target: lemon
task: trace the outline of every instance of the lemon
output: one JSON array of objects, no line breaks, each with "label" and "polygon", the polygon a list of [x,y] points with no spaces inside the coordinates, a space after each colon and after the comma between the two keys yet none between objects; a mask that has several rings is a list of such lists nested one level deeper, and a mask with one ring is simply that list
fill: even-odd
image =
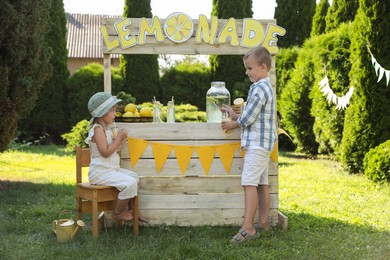
[{"label": "lemon", "polygon": [[234,105],[237,106],[242,106],[244,102],[244,99],[242,98],[236,98],[233,102]]},{"label": "lemon", "polygon": [[122,113],[118,111],[115,113],[115,117],[121,117],[122,115]]},{"label": "lemon", "polygon": [[140,117],[140,115],[138,111],[137,111],[132,115],[135,117]]},{"label": "lemon", "polygon": [[131,112],[126,112],[121,116],[124,117],[132,117],[133,115],[133,113]]},{"label": "lemon", "polygon": [[164,25],[164,30],[167,37],[171,40],[178,43],[186,41],[191,37],[193,33],[194,27],[193,23],[189,16],[183,13],[177,12],[168,16]]},{"label": "lemon", "polygon": [[144,107],[145,108],[141,108],[141,110],[139,112],[140,116],[143,117],[150,117],[154,116],[152,114],[152,110],[150,108]]},{"label": "lemon", "polygon": [[137,108],[135,104],[131,103],[130,103],[126,105],[124,109],[125,112],[129,112],[134,113],[137,111]]}]

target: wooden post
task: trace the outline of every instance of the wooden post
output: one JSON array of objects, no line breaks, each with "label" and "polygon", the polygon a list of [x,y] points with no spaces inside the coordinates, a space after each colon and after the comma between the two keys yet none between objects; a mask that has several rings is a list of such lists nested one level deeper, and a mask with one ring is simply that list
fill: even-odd
[{"label": "wooden post", "polygon": [[111,81],[111,55],[105,53],[104,56],[104,91],[110,93],[111,93],[112,88]]}]

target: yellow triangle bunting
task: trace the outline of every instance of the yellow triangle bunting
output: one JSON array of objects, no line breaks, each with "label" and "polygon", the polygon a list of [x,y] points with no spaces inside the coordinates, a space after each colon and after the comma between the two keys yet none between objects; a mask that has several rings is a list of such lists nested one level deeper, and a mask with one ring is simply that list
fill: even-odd
[{"label": "yellow triangle bunting", "polygon": [[138,160],[142,155],[148,144],[148,142],[142,139],[140,139],[128,137],[128,147],[131,164],[133,168],[134,168]]},{"label": "yellow triangle bunting", "polygon": [[151,143],[153,153],[155,161],[156,168],[158,172],[159,174],[168,157],[171,151],[172,147],[172,146],[166,144],[160,143],[153,143],[155,142]]},{"label": "yellow triangle bunting", "polygon": [[232,163],[237,145],[233,143],[234,144],[225,144],[217,146],[217,148],[216,149],[222,163],[226,171],[226,173],[229,173],[231,168]]},{"label": "yellow triangle bunting", "polygon": [[214,158],[215,153],[215,149],[216,150],[214,146],[197,146],[196,149],[199,159],[204,170],[206,174],[207,176]]},{"label": "yellow triangle bunting", "polygon": [[278,142],[276,142],[274,148],[275,149],[271,152],[270,157],[273,161],[277,163],[278,160],[277,156],[278,152]]},{"label": "yellow triangle bunting", "polygon": [[181,171],[183,175],[192,156],[194,149],[194,147],[192,146],[174,146],[173,148],[175,152],[177,161],[179,165]]}]

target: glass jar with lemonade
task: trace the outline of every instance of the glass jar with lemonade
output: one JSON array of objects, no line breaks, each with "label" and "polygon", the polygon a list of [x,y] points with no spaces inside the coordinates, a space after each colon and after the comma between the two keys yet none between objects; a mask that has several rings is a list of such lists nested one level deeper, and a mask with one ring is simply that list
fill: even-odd
[{"label": "glass jar with lemonade", "polygon": [[210,123],[217,123],[221,122],[223,118],[228,116],[225,114],[223,115],[221,111],[222,105],[223,104],[230,105],[230,92],[226,89],[225,84],[225,82],[221,81],[213,81],[215,82],[211,82],[211,86],[209,90],[207,91],[206,96],[206,104],[207,122]]}]

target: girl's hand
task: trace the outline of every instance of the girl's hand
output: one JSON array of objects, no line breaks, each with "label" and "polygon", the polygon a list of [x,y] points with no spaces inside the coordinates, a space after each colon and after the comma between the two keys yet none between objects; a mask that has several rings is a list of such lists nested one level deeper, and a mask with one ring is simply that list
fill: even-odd
[{"label": "girl's hand", "polygon": [[120,139],[120,142],[122,142],[127,139],[128,135],[128,130],[126,129],[120,129],[117,137],[118,138]]}]

